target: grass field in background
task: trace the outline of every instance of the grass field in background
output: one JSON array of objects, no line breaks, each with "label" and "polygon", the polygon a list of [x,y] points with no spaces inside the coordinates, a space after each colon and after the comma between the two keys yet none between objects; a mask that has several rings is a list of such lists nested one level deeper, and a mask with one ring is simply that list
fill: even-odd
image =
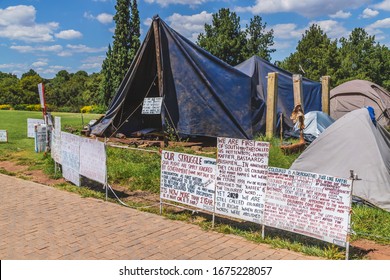
[{"label": "grass field in background", "polygon": [[[158,195],[160,186],[160,154],[107,147],[107,166],[109,183],[119,185],[130,190],[142,190]],[[42,118],[42,113],[26,111],[0,111],[0,129],[8,131],[9,143],[0,143],[0,161],[11,160],[28,166],[32,169],[41,169],[46,171],[52,177],[54,173],[54,164],[50,156],[34,152],[34,138],[27,138],[27,118]],[[343,249],[327,244],[318,245],[315,241],[307,242],[307,238],[295,235],[291,240],[288,233],[282,238],[276,235],[262,240],[258,230],[258,224],[253,228],[242,227],[242,223],[228,223],[224,221],[217,223],[213,230],[228,234],[235,234],[257,242],[267,243],[275,247],[289,249],[311,255],[332,259],[343,259]],[[385,244],[390,244],[390,212],[363,206],[353,206],[352,227],[356,234],[352,236],[352,240],[360,238],[370,239]],[[53,113],[52,115],[61,117],[62,130],[66,131],[67,127],[80,132],[83,126],[93,119],[97,119],[101,115],[89,114],[83,114],[65,113]],[[280,140],[275,138],[270,141],[271,146],[270,151],[269,166],[288,168],[297,157],[297,153],[286,157],[279,148]],[[199,224],[204,229],[211,230],[211,224],[210,219],[206,219],[201,214],[184,211],[180,213],[165,212],[164,215],[171,219],[176,219]],[[60,184],[58,188],[78,193],[82,196],[93,196],[97,198],[105,198],[102,194],[86,188],[79,188],[66,184]],[[194,153],[194,151],[180,147],[172,150],[183,152]],[[352,253],[352,258],[360,259],[359,253]],[[157,214],[158,210],[149,208],[148,210]],[[256,139],[265,142],[265,138],[260,137]],[[0,168],[0,172],[7,174],[8,173]]]}]

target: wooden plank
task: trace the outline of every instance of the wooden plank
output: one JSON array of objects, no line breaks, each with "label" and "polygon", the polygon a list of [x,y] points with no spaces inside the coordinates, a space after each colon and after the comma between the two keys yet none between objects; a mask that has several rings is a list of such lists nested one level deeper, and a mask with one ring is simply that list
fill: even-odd
[{"label": "wooden plank", "polygon": [[272,138],[275,132],[276,124],[276,111],[277,107],[278,87],[278,75],[277,71],[272,73],[268,73],[267,88],[267,103],[266,124],[266,137],[268,138]]},{"label": "wooden plank", "polygon": [[159,23],[159,19],[155,19],[153,22],[154,35],[156,52],[157,70],[158,78],[159,96],[162,97],[163,95],[163,84],[162,69],[160,43]]},{"label": "wooden plank", "polygon": [[322,111],[327,114],[330,115],[330,76],[324,76],[321,78],[322,86]]},{"label": "wooden plank", "polygon": [[302,75],[298,74],[294,74],[292,80],[293,78],[293,83],[294,101],[294,109],[297,105],[301,105],[302,110],[304,111],[304,107],[303,102],[304,102],[303,97]]}]

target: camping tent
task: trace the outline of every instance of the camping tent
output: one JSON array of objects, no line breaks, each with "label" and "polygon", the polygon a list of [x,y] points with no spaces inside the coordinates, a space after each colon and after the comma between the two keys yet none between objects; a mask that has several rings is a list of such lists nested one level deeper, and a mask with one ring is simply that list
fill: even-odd
[{"label": "camping tent", "polygon": [[[321,111],[312,111],[307,113],[306,113],[304,117],[305,117],[304,122],[305,127],[303,131],[304,134],[308,134],[313,136],[317,138],[325,129],[331,125],[334,121],[330,116],[325,113]],[[297,122],[294,126],[294,131],[299,131],[299,123]]]},{"label": "camping tent", "polygon": [[346,178],[350,177],[350,170],[354,170],[359,179],[353,182],[353,195],[384,209],[390,212],[390,134],[379,124],[375,126],[369,115],[369,112],[365,107],[351,112],[342,117],[326,129],[299,157],[292,165],[290,169],[319,173]]},{"label": "camping tent", "polygon": [[[293,74],[280,68],[269,62],[257,56],[254,56],[234,67],[252,78],[253,86],[257,89],[252,94],[253,127],[255,132],[265,132],[266,111],[265,106],[267,99],[267,75],[271,72],[278,72],[278,90],[277,113],[279,117],[282,112],[283,116],[283,126],[285,130],[293,128],[293,124],[290,118],[292,112],[294,108],[293,79],[292,80]],[[315,82],[305,78],[302,79],[303,97],[303,104],[304,112],[317,111],[321,111],[321,89],[322,91],[321,83]],[[277,128],[280,129],[280,118],[278,117]]]},{"label": "camping tent", "polygon": [[[128,136],[135,132],[153,129],[166,132],[169,127],[181,136],[197,137],[198,136],[217,137],[252,138],[251,88],[251,78],[213,56],[176,32],[156,16],[136,56],[111,103],[105,117],[91,127],[91,133],[100,136],[110,136],[116,133],[121,133]],[[155,114],[143,114],[142,109],[144,98],[163,97],[161,112]]]},{"label": "camping tent", "polygon": [[379,123],[386,126],[390,126],[390,93],[378,85],[369,81],[363,80],[354,80],[343,83],[330,91],[330,115],[335,119],[339,118],[350,111],[361,108],[365,106],[369,106],[373,108]]}]

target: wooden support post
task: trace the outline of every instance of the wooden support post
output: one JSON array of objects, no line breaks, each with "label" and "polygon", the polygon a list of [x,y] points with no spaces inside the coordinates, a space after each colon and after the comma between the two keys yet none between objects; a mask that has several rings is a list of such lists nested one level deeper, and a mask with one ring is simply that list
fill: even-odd
[{"label": "wooden support post", "polygon": [[322,88],[322,111],[327,114],[330,115],[330,76],[324,76],[321,78]]},{"label": "wooden support post", "polygon": [[303,102],[304,102],[303,97],[302,75],[298,74],[294,74],[292,80],[293,78],[293,84],[294,102],[294,106],[293,110],[297,105],[301,105],[302,110],[304,113],[304,109]]},{"label": "wooden support post", "polygon": [[158,82],[159,96],[162,97],[163,95],[163,79],[162,74],[163,76],[162,69],[161,56],[161,52],[160,47],[161,49],[160,42],[159,25],[158,21],[159,21],[158,17],[157,19],[154,19],[153,24],[154,33],[155,45],[156,54],[157,68]]},{"label": "wooden support post", "polygon": [[276,125],[276,112],[277,108],[278,88],[278,75],[277,71],[272,73],[268,73],[267,92],[267,102],[266,123],[266,137],[268,138],[272,138],[274,134]]}]

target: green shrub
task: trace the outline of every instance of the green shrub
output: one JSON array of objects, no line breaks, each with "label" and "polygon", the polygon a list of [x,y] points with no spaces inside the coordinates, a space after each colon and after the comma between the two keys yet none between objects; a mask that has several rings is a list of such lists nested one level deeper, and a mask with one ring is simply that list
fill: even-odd
[{"label": "green shrub", "polygon": [[104,114],[106,112],[106,108],[104,106],[98,105],[88,105],[90,106],[85,106],[80,109],[81,113],[87,113]]},{"label": "green shrub", "polygon": [[0,110],[10,110],[13,108],[11,106],[7,104],[2,104],[4,105],[0,105]]},{"label": "green shrub", "polygon": [[41,111],[42,109],[40,104],[29,104],[31,105],[27,105],[26,108],[27,111]]},{"label": "green shrub", "polygon": [[89,105],[90,106],[86,106],[82,107],[80,111],[82,112],[80,113],[91,113],[92,109],[93,111],[93,106]]}]

